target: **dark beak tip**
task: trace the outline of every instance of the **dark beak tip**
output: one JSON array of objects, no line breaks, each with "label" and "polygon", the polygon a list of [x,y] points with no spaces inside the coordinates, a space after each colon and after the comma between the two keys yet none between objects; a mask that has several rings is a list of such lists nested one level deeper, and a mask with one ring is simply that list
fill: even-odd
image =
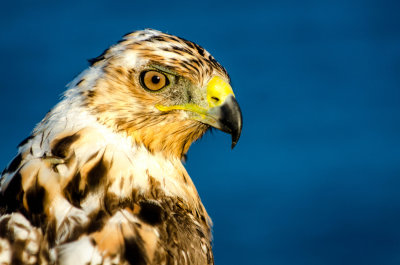
[{"label": "dark beak tip", "polygon": [[230,133],[232,137],[232,142],[231,149],[233,149],[237,144],[241,135],[242,128],[243,122],[242,113],[238,103],[237,103],[236,99],[232,97],[232,102],[233,100],[231,107],[232,107],[231,114],[233,114],[232,119],[230,123]]},{"label": "dark beak tip", "polygon": [[241,126],[238,128],[239,129],[231,133],[232,139],[231,149],[233,149],[237,144],[239,140],[241,133]]},{"label": "dark beak tip", "polygon": [[237,141],[234,141],[232,140],[231,150],[233,150],[237,143]]}]

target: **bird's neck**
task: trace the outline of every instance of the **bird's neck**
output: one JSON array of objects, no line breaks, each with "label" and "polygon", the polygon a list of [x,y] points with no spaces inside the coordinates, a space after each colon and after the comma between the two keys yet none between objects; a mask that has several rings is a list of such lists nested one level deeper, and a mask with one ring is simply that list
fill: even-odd
[{"label": "bird's neck", "polygon": [[192,143],[201,137],[207,129],[207,125],[197,124],[192,121],[183,121],[178,119],[176,120],[172,120],[166,124],[154,124],[151,126],[139,128],[132,127],[127,129],[126,132],[138,145],[143,145],[150,153],[161,153],[165,159],[176,158],[181,160],[188,150]]},{"label": "bird's neck", "polygon": [[[83,109],[76,109],[66,108],[69,101],[63,101],[53,109],[35,130],[34,145],[42,144],[41,153],[33,154],[39,157],[47,154],[64,156],[65,164],[58,166],[57,170],[63,175],[64,171],[66,176],[71,173],[71,168],[80,169],[79,173],[81,180],[88,178],[87,182],[106,187],[109,198],[114,198],[118,201],[134,201],[139,198],[159,200],[166,196],[176,198],[185,203],[189,209],[204,216],[208,217],[193,183],[182,163],[180,157],[169,152],[148,148],[160,143],[151,142],[145,143],[139,142],[128,133],[124,132],[117,132],[98,122],[96,118]],[[93,178],[92,169],[93,165],[100,165],[101,172],[96,172],[95,180],[88,179]],[[165,144],[174,144],[166,139],[160,139]],[[156,137],[160,131],[153,133]],[[62,153],[57,149],[62,148]]]}]

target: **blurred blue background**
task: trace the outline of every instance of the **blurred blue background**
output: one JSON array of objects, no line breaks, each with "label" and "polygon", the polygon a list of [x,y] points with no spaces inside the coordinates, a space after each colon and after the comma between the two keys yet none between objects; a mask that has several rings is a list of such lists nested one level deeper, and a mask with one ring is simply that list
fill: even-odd
[{"label": "blurred blue background", "polygon": [[189,39],[205,47],[227,68],[244,115],[244,127],[242,137],[235,149],[231,152],[229,135],[218,132],[208,134],[190,149],[187,167],[214,222],[214,248],[216,264],[267,264],[280,265],[303,264],[400,264],[400,10],[400,1],[331,0],[327,1],[310,0],[306,1],[284,0],[260,1],[182,1],[178,2],[102,1],[3,1],[0,13],[0,137],[1,141],[0,164],[5,167],[15,153],[17,144],[28,135],[34,126],[59,99],[66,85],[74,76],[87,67],[86,59],[95,57],[127,32],[150,27]]}]

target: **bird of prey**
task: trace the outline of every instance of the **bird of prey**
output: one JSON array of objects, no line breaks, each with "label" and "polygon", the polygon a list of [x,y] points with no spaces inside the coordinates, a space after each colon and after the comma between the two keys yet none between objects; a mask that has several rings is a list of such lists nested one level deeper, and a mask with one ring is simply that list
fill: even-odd
[{"label": "bird of prey", "polygon": [[103,52],[99,57],[89,60],[91,66],[71,82],[63,98],[44,118],[36,127],[30,136],[19,145],[18,153],[2,173],[0,181],[0,264],[58,264],[62,265],[101,264],[213,264],[211,221],[182,162],[191,144],[199,138],[212,126],[232,135],[232,148],[238,141],[242,126],[242,115],[232,90],[227,72],[205,49],[190,41],[154,30],[148,29],[125,35],[121,41]]}]

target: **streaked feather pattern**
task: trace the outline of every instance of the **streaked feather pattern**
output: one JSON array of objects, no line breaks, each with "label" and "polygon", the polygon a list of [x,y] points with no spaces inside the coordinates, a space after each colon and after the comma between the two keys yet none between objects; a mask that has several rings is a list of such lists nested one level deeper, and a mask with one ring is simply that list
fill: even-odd
[{"label": "streaked feather pattern", "polygon": [[217,74],[229,80],[225,70],[200,46],[180,38],[152,30],[145,30],[126,35],[123,40],[92,61],[92,66],[73,81],[61,102],[55,106],[37,126],[30,137],[20,144],[18,154],[3,172],[0,181],[0,264],[214,264],[211,243],[211,221],[201,202],[195,187],[181,161],[191,143],[203,135],[209,126],[197,121],[188,120],[186,112],[161,113],[154,106],[162,102],[181,102],[188,99],[177,90],[155,94],[147,93],[134,78],[139,70],[154,62],[166,66],[176,75],[185,80],[186,84],[195,84],[202,88],[212,76]]}]

